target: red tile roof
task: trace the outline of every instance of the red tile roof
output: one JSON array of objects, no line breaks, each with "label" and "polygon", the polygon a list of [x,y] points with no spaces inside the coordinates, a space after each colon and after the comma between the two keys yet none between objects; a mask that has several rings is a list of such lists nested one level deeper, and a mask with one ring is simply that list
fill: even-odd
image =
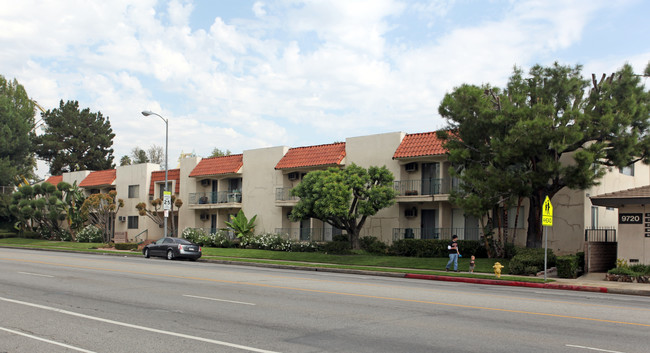
[{"label": "red tile roof", "polygon": [[203,158],[192,171],[189,176],[192,177],[207,176],[223,174],[236,173],[240,170],[243,165],[243,154],[237,154],[235,155],[224,156],[209,158]]},{"label": "red tile roof", "polygon": [[330,144],[304,147],[291,148],[278,163],[275,168],[277,170],[282,169],[317,166],[339,165],[346,155],[345,144],[344,142]]},{"label": "red tile roof", "polygon": [[112,185],[116,177],[116,169],[109,169],[111,170],[95,171],[90,173],[79,185],[79,187],[90,187],[105,186]]},{"label": "red tile roof", "polygon": [[51,176],[44,182],[49,183],[55,186],[56,186],[63,180],[63,176],[62,175],[54,176],[55,175]]},{"label": "red tile roof", "polygon": [[443,142],[437,137],[435,132],[428,132],[424,133],[407,134],[402,141],[395,152],[393,158],[394,159],[425,156],[440,155],[446,153],[446,149],[442,147]]},{"label": "red tile roof", "polygon": [[[154,194],[154,187],[156,182],[160,182],[164,185],[165,175],[165,171],[163,170],[161,171],[155,171],[151,173],[151,178],[149,194],[152,195]],[[168,177],[168,181],[172,180],[176,181],[175,185],[175,189],[174,193],[179,195],[180,181],[180,169],[171,169],[167,171]]]}]

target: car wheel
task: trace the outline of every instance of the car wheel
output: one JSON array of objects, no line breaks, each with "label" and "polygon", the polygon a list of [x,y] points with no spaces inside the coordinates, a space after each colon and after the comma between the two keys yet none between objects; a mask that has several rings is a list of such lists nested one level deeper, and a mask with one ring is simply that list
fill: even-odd
[{"label": "car wheel", "polygon": [[167,251],[167,259],[170,260],[174,259],[174,254],[172,250],[171,249]]},{"label": "car wheel", "polygon": [[150,255],[149,250],[150,249],[146,248],[144,250],[144,257],[146,258],[150,258]]}]

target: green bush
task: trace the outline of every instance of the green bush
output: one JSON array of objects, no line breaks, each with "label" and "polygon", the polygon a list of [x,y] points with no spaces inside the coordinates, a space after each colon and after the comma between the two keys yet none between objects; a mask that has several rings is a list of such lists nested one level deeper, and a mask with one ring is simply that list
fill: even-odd
[{"label": "green bush", "polygon": [[137,249],[138,245],[137,243],[115,243],[114,245],[116,250],[133,250]]},{"label": "green bush", "polygon": [[88,225],[79,232],[77,234],[76,238],[77,242],[91,242],[100,243],[104,241],[103,236],[102,230],[97,227],[93,225]]},{"label": "green bush", "polygon": [[609,274],[621,275],[636,276],[638,275],[638,273],[634,271],[629,267],[625,266],[620,266],[609,270],[608,273]]},{"label": "green bush", "polygon": [[371,254],[381,255],[385,255],[388,248],[387,244],[375,237],[370,236],[360,237],[360,243],[361,249],[366,251]]},{"label": "green bush", "polygon": [[[515,275],[530,275],[544,270],[544,249],[535,248],[533,249],[521,248],[517,250],[517,254],[509,261],[509,273]],[[550,248],[548,251],[548,268],[552,267],[556,265],[557,258]]]},{"label": "green bush", "polygon": [[569,255],[565,256],[561,256],[557,257],[556,265],[557,269],[558,277],[563,278],[577,278],[580,271],[579,261],[579,257],[576,255]]},{"label": "green bush", "polygon": [[351,254],[351,247],[349,241],[333,241],[331,242],[327,242],[322,245],[322,249],[326,254],[346,255]]},{"label": "green bush", "polygon": [[650,265],[648,266],[641,264],[630,265],[629,267],[631,270],[639,275],[650,275]]},{"label": "green bush", "polygon": [[[395,241],[388,249],[388,254],[395,256],[418,257],[447,257],[449,253],[447,247],[450,241],[449,240],[429,239],[401,239]],[[465,258],[473,255],[479,258],[483,258],[487,257],[487,253],[482,245],[479,241],[465,240],[460,240],[458,244],[460,252]]]}]

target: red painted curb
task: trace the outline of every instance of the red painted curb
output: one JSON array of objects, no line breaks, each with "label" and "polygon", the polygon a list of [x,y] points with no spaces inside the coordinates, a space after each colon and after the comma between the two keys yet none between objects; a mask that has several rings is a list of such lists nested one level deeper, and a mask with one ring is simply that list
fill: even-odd
[{"label": "red painted curb", "polygon": [[404,278],[445,281],[492,285],[513,286],[550,289],[567,290],[582,291],[593,292],[608,293],[608,287],[599,287],[575,285],[569,285],[553,283],[535,283],[515,281],[484,279],[459,277],[432,275],[406,274]]}]

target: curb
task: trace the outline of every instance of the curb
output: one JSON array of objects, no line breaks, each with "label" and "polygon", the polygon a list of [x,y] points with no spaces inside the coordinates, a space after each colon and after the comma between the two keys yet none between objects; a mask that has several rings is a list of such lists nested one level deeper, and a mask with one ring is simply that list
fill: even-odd
[{"label": "curb", "polygon": [[[430,275],[410,274],[406,274],[405,278],[443,281],[490,285],[512,286],[525,287],[548,289],[567,290],[592,292],[609,293],[615,293],[612,289],[605,287],[586,286],[578,285],[571,285],[552,283],[534,283],[517,281],[497,280],[472,278]],[[625,290],[619,290],[619,294],[632,294]]]}]

